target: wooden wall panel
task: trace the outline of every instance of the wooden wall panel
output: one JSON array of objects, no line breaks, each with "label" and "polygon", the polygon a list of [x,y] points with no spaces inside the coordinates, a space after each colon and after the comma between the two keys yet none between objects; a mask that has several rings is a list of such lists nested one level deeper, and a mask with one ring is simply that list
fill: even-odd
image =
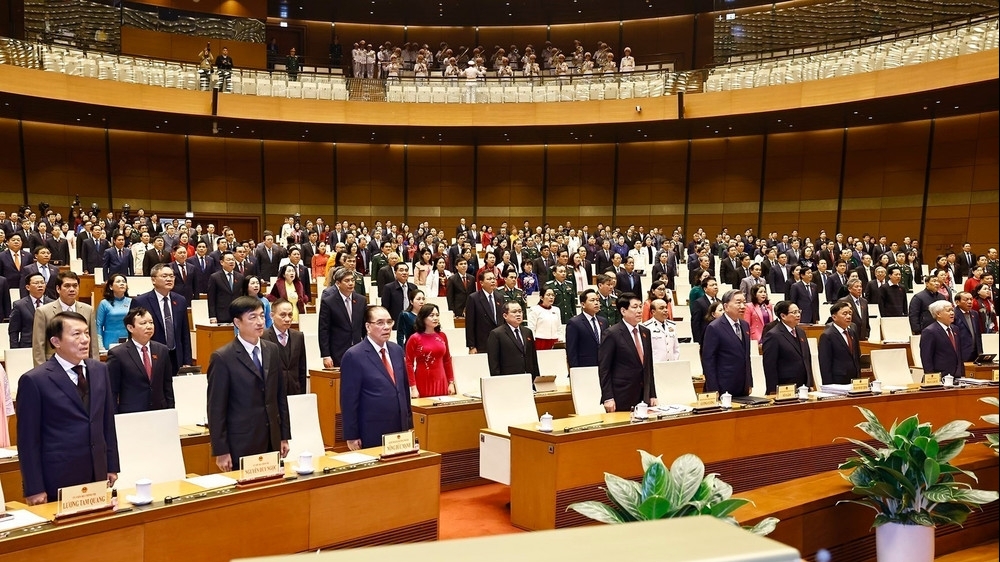
[{"label": "wooden wall panel", "polygon": [[756,227],[758,221],[761,165],[764,138],[759,135],[724,139],[700,139],[692,142],[689,210],[688,227],[702,227],[709,232],[718,231],[724,225],[734,232],[741,232],[749,227]]},{"label": "wooden wall panel", "polygon": [[688,142],[683,140],[642,143],[624,143],[619,146],[618,194],[615,211],[618,224],[638,224],[663,226],[669,228],[684,224],[686,169]]},{"label": "wooden wall panel", "polygon": [[110,138],[112,189],[114,204],[117,208],[128,202],[134,209],[142,208],[171,213],[184,213],[187,209],[187,188],[185,142],[183,135],[149,134],[137,132],[111,130]]},{"label": "wooden wall panel", "polygon": [[199,54],[207,42],[213,43],[213,54],[219,55],[223,46],[227,47],[236,67],[265,69],[266,57],[266,46],[262,43],[249,43],[164,32],[143,30],[128,26],[121,26],[122,53],[159,59],[183,61],[195,64],[200,61]]},{"label": "wooden wall panel", "polygon": [[427,220],[433,225],[450,225],[458,223],[458,218],[465,217],[470,225],[474,214],[473,199],[475,147],[463,146],[409,146],[407,150],[407,220],[411,225]]},{"label": "wooden wall panel", "polygon": [[416,41],[422,44],[426,43],[436,52],[441,42],[447,42],[457,57],[459,45],[469,47],[469,53],[475,47],[476,35],[475,28],[471,26],[461,27],[435,26],[408,26],[406,36],[410,42]]},{"label": "wooden wall panel", "polygon": [[622,29],[623,45],[615,51],[616,59],[620,58],[624,47],[631,47],[632,55],[638,62],[652,60],[662,61],[674,59],[676,70],[691,68],[691,62],[694,21],[694,15],[679,16],[625,21]]},{"label": "wooden wall panel", "polygon": [[159,6],[184,11],[263,19],[267,18],[267,0],[143,0],[143,4]]},{"label": "wooden wall panel", "polygon": [[19,121],[10,119],[0,119],[0,146],[4,147],[5,156],[0,159],[0,203],[6,211],[24,203],[22,170],[21,165]]},{"label": "wooden wall panel", "polygon": [[518,225],[526,219],[538,225],[543,217],[542,188],[544,177],[544,147],[539,145],[524,146],[478,146],[477,191],[477,221],[479,225],[493,225],[496,231],[502,221],[513,221]]},{"label": "wooden wall panel", "polygon": [[549,145],[548,150],[546,213],[546,222],[563,224],[567,221],[577,224],[585,223],[594,224],[599,221],[610,221],[614,202],[615,146],[610,144],[594,145]]},{"label": "wooden wall panel", "polygon": [[797,228],[801,234],[815,238],[821,229],[833,229],[837,212],[842,150],[842,131],[838,130],[775,134],[768,136],[767,156],[761,234],[773,231],[788,233]]},{"label": "wooden wall panel", "polygon": [[36,206],[39,201],[44,201],[53,206],[67,207],[77,193],[86,207],[90,202],[97,202],[101,209],[106,209],[108,204],[108,181],[105,134],[104,129],[98,129],[28,122],[23,122],[24,144],[29,203]]},{"label": "wooden wall panel", "polygon": [[389,219],[397,223],[401,222],[404,214],[403,176],[405,172],[403,164],[403,147],[399,145],[372,144],[368,145],[355,145],[337,144],[337,191],[339,214],[341,220],[374,222]]},{"label": "wooden wall panel", "polygon": [[621,48],[619,44],[619,22],[599,22],[595,23],[551,25],[550,38],[552,45],[571,55],[574,40],[581,40],[585,52],[594,53],[598,48],[598,41],[607,43],[612,50],[619,54]]}]

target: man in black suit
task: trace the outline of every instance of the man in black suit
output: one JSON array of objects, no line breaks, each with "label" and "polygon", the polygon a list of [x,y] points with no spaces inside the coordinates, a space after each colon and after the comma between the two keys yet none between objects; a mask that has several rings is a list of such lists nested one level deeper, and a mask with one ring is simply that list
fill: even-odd
[{"label": "man in black suit", "polygon": [[281,258],[285,257],[284,249],[280,246],[274,243],[274,235],[269,231],[264,231],[264,242],[255,250],[254,257],[257,267],[258,274],[264,279],[269,281],[273,277],[277,277],[278,268]]},{"label": "man in black suit", "polygon": [[604,332],[598,352],[598,371],[601,390],[601,400],[606,412],[629,411],[641,402],[656,406],[657,402],[653,373],[653,354],[650,330],[641,324],[642,314],[642,300],[638,295],[624,292],[615,303],[622,318],[621,322],[610,327]]},{"label": "man in black suit", "polygon": [[872,257],[868,254],[863,254],[861,265],[854,270],[858,273],[858,278],[862,280],[863,287],[867,287],[870,282],[876,278],[875,273],[875,267],[872,262]]},{"label": "man in black suit", "polygon": [[[380,267],[375,275],[377,294],[381,295],[385,287],[393,283],[395,279],[396,271],[396,266],[401,262],[399,255],[395,252],[390,252],[386,259],[386,265]],[[373,260],[373,268],[375,262]]]},{"label": "man in black suit", "polygon": [[[27,283],[29,277],[36,274],[40,274],[46,282],[45,294],[50,300],[54,300],[57,296],[56,288],[57,286],[57,276],[59,272],[59,268],[50,263],[51,250],[46,246],[37,246],[34,251],[34,262],[27,265],[21,268],[20,293],[21,298],[28,295]],[[5,312],[2,316],[6,317]]]},{"label": "man in black suit", "polygon": [[98,225],[94,225],[91,231],[91,236],[83,240],[80,246],[80,257],[82,261],[84,272],[91,274],[103,267],[104,259],[104,252],[110,248],[108,242],[103,236],[103,229]]},{"label": "man in black suit", "polygon": [[47,240],[46,244],[51,251],[52,255],[52,264],[58,266],[70,265],[70,253],[68,241],[60,228],[55,228],[51,237]]},{"label": "man in black suit", "polygon": [[869,303],[879,306],[881,311],[881,288],[887,284],[886,277],[887,272],[885,267],[879,266],[875,268],[875,278],[867,283],[864,287],[863,294]]},{"label": "man in black suit", "polygon": [[256,275],[256,264],[253,259],[248,256],[246,248],[241,244],[236,244],[233,250],[234,256],[236,260],[236,265],[235,270],[243,276],[252,275]]},{"label": "man in black suit", "polygon": [[860,377],[860,353],[859,338],[852,321],[853,313],[850,304],[840,300],[831,306],[831,322],[820,336],[818,343],[818,349],[820,372],[823,384],[850,384],[852,379]]},{"label": "man in black suit", "polygon": [[643,295],[642,288],[642,280],[640,274],[634,270],[634,258],[630,256],[626,259],[623,271],[617,274],[616,288],[619,292],[624,293],[628,292],[637,295]]},{"label": "man in black suit", "polygon": [[743,319],[746,305],[744,295],[737,290],[730,290],[722,298],[724,314],[710,323],[706,328],[702,343],[702,363],[706,381],[704,387],[706,392],[730,393],[734,397],[748,396],[752,382],[750,362],[750,344],[749,325]]},{"label": "man in black suit", "polygon": [[244,296],[233,299],[228,312],[239,332],[238,336],[230,343],[213,353],[208,368],[208,424],[211,437],[212,453],[220,470],[224,472],[232,470],[244,456],[276,451],[283,457],[287,455],[291,437],[288,407],[280,352],[274,344],[261,338],[265,323],[262,304],[258,298]]},{"label": "man in black suit", "polygon": [[847,270],[848,266],[846,261],[842,260],[838,260],[835,265],[835,273],[828,278],[824,293],[828,303],[833,303],[842,298],[847,294]]},{"label": "man in black suit", "polygon": [[22,238],[20,234],[15,233],[7,239],[8,249],[0,254],[0,276],[5,277],[8,287],[19,287],[21,284],[21,270],[32,263],[34,258],[30,252],[22,248]]},{"label": "man in black suit", "polygon": [[[41,306],[54,300],[45,295],[46,284],[41,274],[36,272],[25,279],[27,295],[12,304],[8,329],[11,349],[32,348],[32,335],[35,310]],[[6,281],[0,278],[0,282]]]},{"label": "man in black suit", "polygon": [[924,278],[925,290],[916,293],[912,298],[909,304],[909,322],[913,335],[920,334],[924,328],[934,322],[934,318],[930,312],[929,307],[933,302],[946,299],[939,292],[940,286],[940,282],[936,275],[929,275]]},{"label": "man in black suit", "polygon": [[959,336],[961,357],[964,362],[972,362],[982,353],[981,328],[979,313],[972,309],[973,299],[972,294],[961,290],[955,296],[955,304],[953,328]]},{"label": "man in black suit", "polygon": [[355,291],[355,278],[353,272],[346,268],[339,267],[334,270],[333,277],[334,285],[325,289],[320,300],[318,323],[318,336],[320,351],[324,366],[327,370],[339,365],[345,352],[364,338],[365,332],[364,316],[367,303],[365,297]]},{"label": "man in black suit", "polygon": [[152,340],[155,330],[155,322],[150,312],[138,306],[129,310],[124,319],[125,326],[130,335],[129,340],[123,344],[112,347],[108,352],[107,364],[111,385],[111,389],[117,413],[143,412],[153,410],[174,408],[175,404],[173,391],[171,366],[169,352],[165,345]]},{"label": "man in black suit", "polygon": [[609,328],[608,320],[599,315],[601,304],[599,293],[593,289],[587,289],[579,296],[582,312],[571,319],[567,325],[565,337],[567,360],[570,368],[598,366],[598,351],[602,336]]},{"label": "man in black suit", "polygon": [[232,318],[229,314],[230,305],[233,300],[242,295],[242,277],[234,272],[235,264],[235,259],[232,253],[227,251],[222,257],[222,269],[210,275],[207,285],[208,310],[211,323],[232,323]]},{"label": "man in black suit", "polygon": [[305,394],[307,385],[306,374],[307,370],[304,334],[297,330],[291,328],[293,313],[293,305],[285,299],[280,298],[272,304],[271,313],[273,323],[271,328],[265,329],[262,338],[277,344],[282,365],[286,395]]},{"label": "man in black suit", "polygon": [[534,339],[531,330],[521,325],[523,312],[520,304],[511,300],[503,305],[503,323],[489,333],[486,348],[490,373],[491,376],[520,374],[527,373],[532,376],[532,380],[540,375]]},{"label": "man in black suit", "polygon": [[[152,267],[158,263],[170,263],[170,254],[165,247],[163,238],[158,236],[153,239],[151,248],[147,249],[143,257],[142,268],[142,276],[151,276]],[[185,260],[187,253],[187,248],[183,246],[177,246],[184,249]]]},{"label": "man in black suit", "polygon": [[846,302],[851,306],[852,314],[852,322],[855,327],[855,332],[861,340],[867,340],[870,333],[870,320],[868,310],[868,301],[863,297],[862,290],[862,284],[859,279],[853,278],[847,283],[848,295],[838,300],[838,302]]},{"label": "man in black suit", "polygon": [[207,248],[203,243],[199,243],[194,254],[187,259],[188,269],[193,270],[195,274],[193,279],[194,287],[196,293],[207,293],[209,283],[212,273],[217,270],[214,259],[207,252]]},{"label": "man in black suit", "polygon": [[943,376],[949,374],[957,378],[964,376],[964,362],[961,355],[962,345],[961,338],[954,325],[955,313],[953,305],[946,300],[932,302],[929,306],[929,313],[934,319],[921,331],[920,352],[922,366],[925,373],[939,373]]},{"label": "man in black suit", "polygon": [[726,258],[720,260],[719,271],[719,277],[723,283],[730,285],[734,288],[738,288],[742,279],[738,272],[741,267],[736,245],[728,246],[728,254]]},{"label": "man in black suit", "polygon": [[409,266],[404,262],[398,262],[394,268],[394,281],[386,285],[383,289],[381,295],[381,305],[388,310],[391,318],[398,319],[401,313],[409,308],[412,297],[417,289],[416,285],[408,281],[409,275]]},{"label": "man in black suit", "polygon": [[125,239],[124,234],[118,233],[114,239],[114,246],[104,251],[103,268],[105,279],[110,279],[110,275],[117,274],[128,276],[133,275],[134,265],[130,250],[125,247]]},{"label": "man in black suit", "polygon": [[801,281],[793,284],[785,298],[797,305],[801,313],[800,322],[804,324],[813,324],[818,322],[819,312],[819,294],[815,285],[811,282],[812,278],[812,271],[808,268],[802,268],[800,273]]},{"label": "man in black suit", "polygon": [[794,281],[791,271],[791,267],[787,264],[787,257],[784,253],[778,254],[777,264],[770,269],[767,275],[767,281],[771,292],[787,295],[791,285]]},{"label": "man in black suit", "polygon": [[978,257],[972,250],[971,244],[965,243],[963,246],[962,251],[957,254],[956,259],[958,273],[964,278],[972,277],[972,272],[977,263]]},{"label": "man in black suit", "polygon": [[[199,295],[197,290],[198,268],[187,263],[187,248],[183,245],[177,245],[173,251],[174,260],[168,263],[168,267],[174,272],[174,281],[173,292],[177,293],[183,296],[188,303],[198,299]],[[155,263],[150,270],[155,267]]]},{"label": "man in black suit", "polygon": [[189,366],[193,364],[189,325],[187,316],[188,304],[184,297],[172,291],[175,279],[174,272],[166,264],[156,264],[151,271],[153,290],[133,298],[130,308],[143,307],[153,315],[155,330],[152,339],[167,346],[171,363],[171,374],[176,374],[179,368]]},{"label": "man in black suit", "polygon": [[696,343],[702,343],[707,322],[705,317],[712,304],[716,301],[718,293],[718,281],[713,277],[707,277],[701,282],[701,286],[705,294],[689,304],[691,313],[691,319],[692,336]]},{"label": "man in black suit", "polygon": [[614,253],[611,250],[611,245],[610,240],[604,240],[601,249],[596,252],[595,261],[597,273],[605,273],[608,269],[612,267],[612,258]]},{"label": "man in black suit", "polygon": [[47,228],[47,225],[44,221],[37,224],[37,230],[33,231],[28,234],[28,239],[27,243],[29,251],[34,254],[36,248],[47,246],[47,242],[50,238]]},{"label": "man in black suit", "polygon": [[467,273],[468,267],[468,261],[463,257],[459,257],[456,266],[457,273],[450,276],[446,282],[446,298],[449,310],[453,312],[456,318],[463,318],[465,314],[467,302],[471,293],[475,291],[475,280]]},{"label": "man in black suit", "polygon": [[907,316],[907,310],[906,289],[901,285],[902,277],[902,273],[900,268],[892,266],[889,271],[887,281],[879,290],[880,313],[882,317],[903,317]]},{"label": "man in black suit", "polygon": [[813,379],[811,354],[804,330],[798,326],[800,313],[798,305],[791,301],[785,300],[774,305],[774,311],[780,321],[762,336],[763,363],[767,395],[776,392],[778,385],[793,384],[797,387],[804,385],[811,386]]},{"label": "man in black suit", "polygon": [[469,297],[466,307],[466,343],[470,354],[485,351],[490,332],[496,328],[502,320],[499,305],[498,295],[493,295],[497,285],[495,272],[483,270],[480,276],[481,291],[477,291]]}]

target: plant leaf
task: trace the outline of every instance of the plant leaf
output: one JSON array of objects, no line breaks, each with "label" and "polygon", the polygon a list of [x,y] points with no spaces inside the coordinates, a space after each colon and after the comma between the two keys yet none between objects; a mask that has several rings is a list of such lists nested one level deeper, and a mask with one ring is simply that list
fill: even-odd
[{"label": "plant leaf", "polygon": [[895,426],[891,432],[894,438],[903,437],[908,439],[912,439],[913,434],[920,424],[916,414],[906,419],[897,426]]},{"label": "plant leaf", "polygon": [[677,458],[673,463],[670,470],[671,476],[677,489],[677,500],[674,505],[687,504],[694,496],[697,492],[704,477],[705,472],[705,468],[701,459],[695,455],[691,454],[686,454]]},{"label": "plant leaf", "polygon": [[944,463],[948,462],[957,456],[963,449],[965,445],[965,440],[954,440],[940,447],[936,458],[939,463]]},{"label": "plant leaf", "polygon": [[649,468],[652,464],[657,463],[663,464],[662,455],[658,456],[654,456],[646,451],[641,449],[637,451],[641,454],[640,455],[642,464],[643,473],[647,472]]},{"label": "plant leaf", "polygon": [[644,475],[642,483],[641,498],[643,502],[653,497],[665,497],[668,487],[666,483],[666,478],[668,478],[666,467],[662,462],[653,462],[649,466]]},{"label": "plant leaf", "polygon": [[611,507],[603,503],[595,501],[587,501],[570,504],[566,510],[573,510],[582,515],[589,518],[603,523],[610,524],[624,523],[625,521],[619,513]]},{"label": "plant leaf", "polygon": [[661,496],[652,496],[643,501],[639,508],[640,513],[642,513],[645,520],[655,520],[670,517],[672,507],[667,499]]},{"label": "plant leaf", "polygon": [[609,473],[605,473],[605,482],[609,498],[621,509],[628,515],[637,520],[642,520],[642,516],[638,509],[641,500],[640,487],[639,483],[626,479],[617,476]]},{"label": "plant leaf", "polygon": [[762,520],[752,527],[753,528],[746,529],[753,534],[760,536],[765,536],[774,531],[779,521],[777,518],[769,517]]},{"label": "plant leaf", "polygon": [[981,416],[980,420],[981,419],[986,422],[993,425],[1000,425],[1000,414],[989,414],[987,415]]},{"label": "plant leaf", "polygon": [[953,495],[956,500],[966,503],[976,505],[985,505],[997,500],[1000,495],[995,491],[968,489],[960,489],[954,491]]},{"label": "plant leaf", "polygon": [[927,486],[932,486],[937,482],[940,474],[940,467],[938,462],[933,458],[928,458],[924,459],[923,470],[924,479]]},{"label": "plant leaf", "polygon": [[749,500],[741,498],[731,498],[711,506],[710,510],[710,514],[715,517],[719,518],[727,516],[737,509],[749,503]]},{"label": "plant leaf", "polygon": [[980,397],[979,401],[992,405],[996,407],[1000,407],[1000,401],[997,397],[989,396],[984,397]]},{"label": "plant leaf", "polygon": [[873,438],[886,445],[892,444],[892,438],[878,419],[870,409],[858,406],[859,410],[866,419],[868,423],[860,423],[855,426],[860,429]]},{"label": "plant leaf", "polygon": [[954,494],[952,487],[943,485],[935,486],[928,489],[924,492],[924,497],[928,500],[935,503],[944,503],[952,501]]},{"label": "plant leaf", "polygon": [[933,433],[934,437],[940,442],[956,439],[962,439],[967,438],[971,435],[967,430],[973,423],[962,420],[955,420],[940,427]]}]

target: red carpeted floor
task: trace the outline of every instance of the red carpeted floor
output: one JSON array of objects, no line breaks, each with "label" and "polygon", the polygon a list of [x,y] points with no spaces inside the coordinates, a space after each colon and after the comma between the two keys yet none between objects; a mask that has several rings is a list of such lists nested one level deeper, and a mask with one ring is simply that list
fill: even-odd
[{"label": "red carpeted floor", "polygon": [[500,484],[488,484],[452,491],[442,492],[440,504],[440,540],[523,532],[510,524],[510,487]]}]

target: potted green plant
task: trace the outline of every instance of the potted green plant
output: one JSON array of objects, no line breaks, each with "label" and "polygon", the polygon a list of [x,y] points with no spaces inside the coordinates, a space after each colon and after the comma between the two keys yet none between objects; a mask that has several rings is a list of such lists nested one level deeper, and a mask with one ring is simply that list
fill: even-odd
[{"label": "potted green plant", "polygon": [[913,562],[932,561],[934,557],[934,526],[941,524],[962,524],[973,510],[998,499],[998,492],[973,489],[971,485],[955,480],[960,474],[978,482],[973,473],[954,466],[949,462],[961,452],[970,434],[967,430],[972,424],[967,421],[953,421],[933,431],[929,423],[920,423],[917,416],[911,416],[887,429],[869,409],[858,407],[866,421],[855,426],[880,443],[881,447],[875,447],[857,439],[843,438],[859,447],[853,450],[858,456],[849,458],[839,466],[843,476],[853,485],[853,492],[864,497],[859,500],[843,500],[875,509],[876,549],[879,562],[898,561]]},{"label": "potted green plant", "polygon": [[[661,456],[654,456],[640,449],[644,475],[641,483],[605,473],[605,491],[611,506],[598,501],[576,502],[567,507],[591,519],[610,524],[700,515],[710,515],[738,526],[738,522],[730,514],[750,501],[732,497],[732,487],[713,474],[706,475],[704,463],[698,456],[691,454],[682,455],[676,459],[668,471]],[[778,522],[777,518],[769,517],[746,530],[763,537],[773,531]]]},{"label": "potted green plant", "polygon": [[[1000,448],[1000,436],[996,433],[986,434],[987,440],[987,445],[996,453],[1000,454],[999,446]],[[1000,425],[1000,414],[989,414],[980,417],[981,420],[993,425]],[[1000,400],[996,397],[989,396],[980,398],[980,401],[991,405],[995,407],[1000,407]]]}]

